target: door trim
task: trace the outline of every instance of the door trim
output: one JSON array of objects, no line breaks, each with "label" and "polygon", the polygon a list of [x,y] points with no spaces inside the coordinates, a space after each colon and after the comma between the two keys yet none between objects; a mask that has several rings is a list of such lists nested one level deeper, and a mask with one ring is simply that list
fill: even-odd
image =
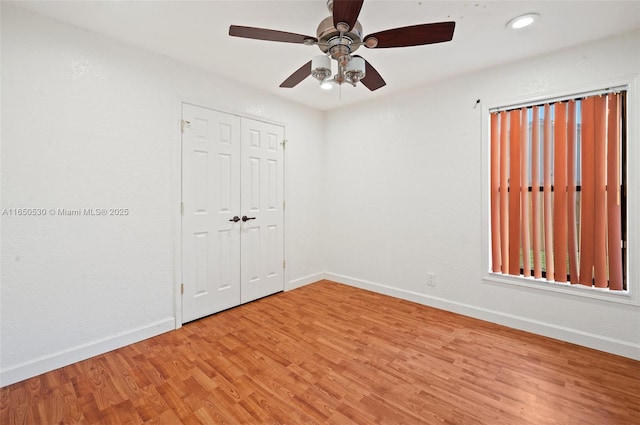
[{"label": "door trim", "polygon": [[173,299],[174,319],[174,326],[176,330],[182,327],[182,302],[181,298],[182,264],[182,216],[181,212],[182,186],[182,134],[181,130],[182,110],[183,101],[177,101],[176,106],[175,115],[177,118],[173,127],[174,134],[172,152],[171,182],[172,188],[171,204],[170,209],[174,211],[173,218],[174,227],[173,236],[173,276],[174,282],[173,288],[174,301]]}]

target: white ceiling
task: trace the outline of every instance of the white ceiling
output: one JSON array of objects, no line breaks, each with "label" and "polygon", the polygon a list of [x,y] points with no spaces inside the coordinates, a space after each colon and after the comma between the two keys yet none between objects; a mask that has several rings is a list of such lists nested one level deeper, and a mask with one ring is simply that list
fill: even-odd
[{"label": "white ceiling", "polygon": [[[387,85],[373,93],[361,85],[355,88],[345,85],[330,91],[320,90],[316,81],[310,76],[293,89],[278,88],[279,84],[294,71],[320,52],[316,46],[261,41],[227,36],[230,24],[267,28],[314,36],[319,22],[329,14],[324,0],[189,1],[185,0],[161,1],[23,1],[16,2],[19,6],[126,42],[211,71],[291,100],[323,110],[327,110],[406,90],[454,75],[475,72],[495,65],[520,59],[640,28],[640,1],[497,1],[365,0],[359,19],[365,34],[402,26],[452,20],[457,22],[452,42],[424,46],[375,50],[362,47],[357,51],[374,66],[386,81]],[[519,31],[507,30],[505,25],[512,17],[529,12],[536,12],[542,17],[535,26]]]}]

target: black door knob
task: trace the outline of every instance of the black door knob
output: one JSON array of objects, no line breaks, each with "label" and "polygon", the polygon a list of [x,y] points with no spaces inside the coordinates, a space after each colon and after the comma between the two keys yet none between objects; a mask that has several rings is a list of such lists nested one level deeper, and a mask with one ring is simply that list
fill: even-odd
[{"label": "black door knob", "polygon": [[228,221],[232,222],[236,222],[240,221],[240,218],[238,216],[234,216],[233,218]]},{"label": "black door knob", "polygon": [[247,221],[256,219],[256,217],[247,217],[246,215],[242,217],[242,221],[245,222]]}]

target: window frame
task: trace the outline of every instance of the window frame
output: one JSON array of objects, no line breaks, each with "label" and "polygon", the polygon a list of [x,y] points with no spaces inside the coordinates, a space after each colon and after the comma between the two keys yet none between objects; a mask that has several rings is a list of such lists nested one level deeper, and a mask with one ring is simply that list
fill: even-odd
[{"label": "window frame", "polygon": [[[640,117],[640,96],[638,92],[639,74],[614,79],[585,84],[572,89],[552,91],[526,96],[490,100],[482,103],[481,120],[482,187],[481,284],[506,285],[512,288],[539,290],[624,304],[640,305],[640,251],[638,247],[640,240],[640,167],[629,166],[629,164],[640,164],[640,119],[633,120],[632,117]],[[600,92],[609,88],[621,88],[627,91],[626,113],[627,117],[626,160],[626,210],[625,214],[626,238],[626,260],[624,264],[627,283],[627,291],[619,291],[554,282],[530,277],[507,275],[491,272],[491,237],[490,226],[491,222],[490,205],[491,190],[490,185],[490,112],[500,109],[540,104],[550,100],[554,101],[579,97]]]}]

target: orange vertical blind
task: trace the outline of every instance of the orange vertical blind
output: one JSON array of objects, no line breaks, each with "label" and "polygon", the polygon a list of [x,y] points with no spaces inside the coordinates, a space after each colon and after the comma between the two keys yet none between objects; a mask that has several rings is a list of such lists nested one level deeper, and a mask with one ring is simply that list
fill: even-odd
[{"label": "orange vertical blind", "polygon": [[623,232],[622,219],[623,191],[622,152],[624,92],[599,95],[536,106],[491,113],[490,161],[491,177],[491,270],[497,273],[534,278],[563,283],[567,282],[616,290],[626,290],[623,265]]},{"label": "orange vertical blind", "polygon": [[513,275],[520,275],[520,110],[512,110],[509,114],[510,157],[509,162],[510,167],[509,186],[509,273]]},{"label": "orange vertical blind", "polygon": [[500,212],[501,222],[500,226],[501,250],[501,268],[503,274],[509,274],[509,205],[508,188],[509,184],[508,161],[509,160],[508,153],[508,114],[504,111],[500,113],[500,154]]},{"label": "orange vertical blind", "polygon": [[520,228],[522,248],[522,264],[523,274],[526,278],[531,276],[530,255],[530,247],[529,226],[530,222],[529,215],[528,170],[529,159],[528,150],[528,113],[527,108],[521,108],[520,113],[521,120],[520,127],[520,173],[521,171],[520,184],[521,214],[521,223]]},{"label": "orange vertical blind", "polygon": [[582,170],[591,170],[582,173],[581,212],[580,259],[580,276],[579,283],[585,285],[592,286],[594,256],[595,196],[595,125],[594,121],[595,117],[595,100],[592,96],[580,102],[582,103],[581,156],[582,160],[581,165]]},{"label": "orange vertical blind", "polygon": [[604,288],[608,286],[607,271],[606,238],[606,158],[607,129],[606,126],[607,100],[606,96],[597,96],[595,99],[595,120],[594,159],[595,163],[594,184],[594,205],[593,203],[595,225],[594,230],[594,278],[596,287]]},{"label": "orange vertical blind", "polygon": [[492,251],[492,272],[501,272],[500,225],[500,156],[499,133],[499,114],[491,114],[491,207],[491,229]]},{"label": "orange vertical blind", "polygon": [[576,102],[572,100],[568,103],[567,132],[567,232],[568,252],[570,283],[577,284],[579,280],[578,267],[577,225],[577,215],[576,206],[577,198],[576,175],[576,162],[577,152],[576,137],[577,133],[576,126]]},{"label": "orange vertical blind", "polygon": [[622,94],[608,94],[608,108],[609,110],[608,121],[607,169],[607,201],[609,272],[609,288],[613,290],[623,290],[622,250],[621,243],[622,239],[621,228],[621,209],[620,176],[621,172],[620,167],[620,145],[618,142],[620,138],[621,112],[620,107]]},{"label": "orange vertical blind", "polygon": [[577,134],[576,125],[576,104],[575,100],[570,100],[567,106],[567,250],[567,254],[569,261],[569,274],[571,283],[578,283],[578,225],[576,213],[577,192],[576,181],[576,163],[577,145],[576,138]]},{"label": "orange vertical blind", "polygon": [[532,181],[532,224],[533,248],[534,278],[542,278],[541,255],[541,233],[542,229],[541,225],[540,208],[540,180],[539,173],[540,161],[539,127],[540,129],[539,108],[534,106],[532,117],[532,138],[531,142],[532,152],[531,159]]},{"label": "orange vertical blind", "polygon": [[554,137],[554,155],[553,168],[554,172],[553,211],[553,232],[554,252],[553,256],[554,260],[555,281],[560,282],[567,282],[567,273],[566,269],[567,253],[567,148],[566,138],[567,140],[566,103],[562,102],[555,104]]},{"label": "orange vertical blind", "polygon": [[552,197],[551,191],[552,187],[551,175],[552,171],[552,154],[551,105],[546,104],[544,108],[543,146],[543,186],[544,220],[544,248],[546,268],[546,280],[554,280],[553,246]]}]

